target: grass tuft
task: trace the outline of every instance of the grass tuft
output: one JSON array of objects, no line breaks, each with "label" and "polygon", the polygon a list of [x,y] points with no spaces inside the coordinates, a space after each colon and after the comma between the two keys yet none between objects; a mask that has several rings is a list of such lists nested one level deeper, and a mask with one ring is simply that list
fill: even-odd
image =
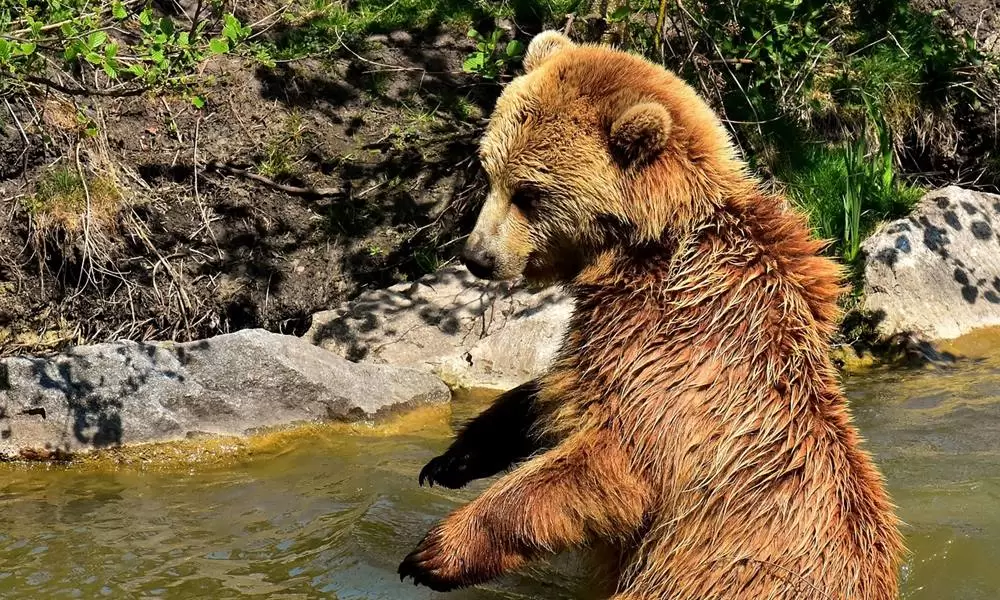
[{"label": "grass tuft", "polygon": [[808,215],[810,224],[818,237],[831,241],[830,251],[840,257],[850,266],[855,266],[859,258],[861,242],[871,233],[880,222],[905,216],[925,192],[920,188],[898,180],[893,170],[877,160],[864,142],[815,147],[809,151],[803,163],[793,170],[784,174],[787,181],[789,197],[794,204]]},{"label": "grass tuft", "polygon": [[43,235],[59,232],[73,238],[82,234],[87,226],[107,228],[113,227],[123,200],[122,195],[113,181],[104,177],[95,177],[85,181],[73,168],[56,166],[50,169],[39,179],[34,195],[28,197],[23,203],[37,233]]}]

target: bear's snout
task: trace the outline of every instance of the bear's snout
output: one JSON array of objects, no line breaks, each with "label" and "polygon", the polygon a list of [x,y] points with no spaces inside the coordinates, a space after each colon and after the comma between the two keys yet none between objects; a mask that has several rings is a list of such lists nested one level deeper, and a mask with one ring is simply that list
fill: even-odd
[{"label": "bear's snout", "polygon": [[470,238],[469,243],[466,244],[461,254],[461,261],[475,277],[482,279],[493,279],[495,275],[496,259],[491,253],[487,251],[483,244],[477,243],[474,238]]}]

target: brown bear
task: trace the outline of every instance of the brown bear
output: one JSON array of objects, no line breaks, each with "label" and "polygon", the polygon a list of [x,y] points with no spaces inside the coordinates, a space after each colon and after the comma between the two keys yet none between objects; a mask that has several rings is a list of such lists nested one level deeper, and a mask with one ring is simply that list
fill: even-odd
[{"label": "brown bear", "polygon": [[492,187],[462,258],[477,277],[560,282],[575,296],[576,308],[558,358],[545,376],[508,392],[464,428],[450,449],[424,467],[419,480],[453,487],[515,467],[478,497],[433,528],[399,567],[400,575],[440,591],[481,583],[551,553],[586,545],[614,549],[614,599],[743,599],[888,600],[897,596],[897,570],[903,549],[897,523],[881,477],[862,447],[827,351],[835,324],[842,271],[820,253],[822,242],[811,239],[803,218],[752,178],[715,113],[677,76],[639,57],[605,47],[576,45],[560,34],[547,31],[531,40],[524,62],[526,73],[506,86],[485,133],[480,155]]}]

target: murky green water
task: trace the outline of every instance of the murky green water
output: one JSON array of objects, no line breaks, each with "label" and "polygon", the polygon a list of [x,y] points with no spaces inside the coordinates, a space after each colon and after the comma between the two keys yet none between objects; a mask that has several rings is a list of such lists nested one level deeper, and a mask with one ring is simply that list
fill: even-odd
[{"label": "murky green water", "polygon": [[[415,477],[421,465],[446,445],[451,423],[478,409],[478,403],[465,400],[452,409],[432,409],[406,418],[386,432],[334,426],[298,436],[287,436],[249,458],[194,468],[0,466],[0,598],[41,600],[63,598],[267,598],[410,599],[435,597],[430,591],[399,583],[394,567],[433,522],[483,487],[461,492],[418,488]],[[1000,360],[988,359],[946,370],[885,373],[852,378],[847,382],[857,419],[890,482],[913,554],[904,571],[903,598],[918,600],[995,600],[1000,592]],[[570,555],[487,587],[450,594],[451,598],[575,598],[586,588]]]}]

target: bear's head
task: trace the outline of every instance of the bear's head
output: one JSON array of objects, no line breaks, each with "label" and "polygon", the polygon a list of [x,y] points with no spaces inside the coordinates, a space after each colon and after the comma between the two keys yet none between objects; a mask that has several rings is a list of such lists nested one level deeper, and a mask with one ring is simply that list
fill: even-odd
[{"label": "bear's head", "polygon": [[747,175],[718,116],[683,81],[661,67],[636,56],[605,47],[577,45],[557,32],[542,32],[531,41],[524,58],[525,74],[510,83],[499,98],[481,144],[481,157],[491,189],[463,252],[463,261],[478,278],[508,279],[523,275],[526,279],[543,282],[568,281],[611,246],[658,243],[666,233],[692,227],[723,205],[727,196],[747,185]]}]

